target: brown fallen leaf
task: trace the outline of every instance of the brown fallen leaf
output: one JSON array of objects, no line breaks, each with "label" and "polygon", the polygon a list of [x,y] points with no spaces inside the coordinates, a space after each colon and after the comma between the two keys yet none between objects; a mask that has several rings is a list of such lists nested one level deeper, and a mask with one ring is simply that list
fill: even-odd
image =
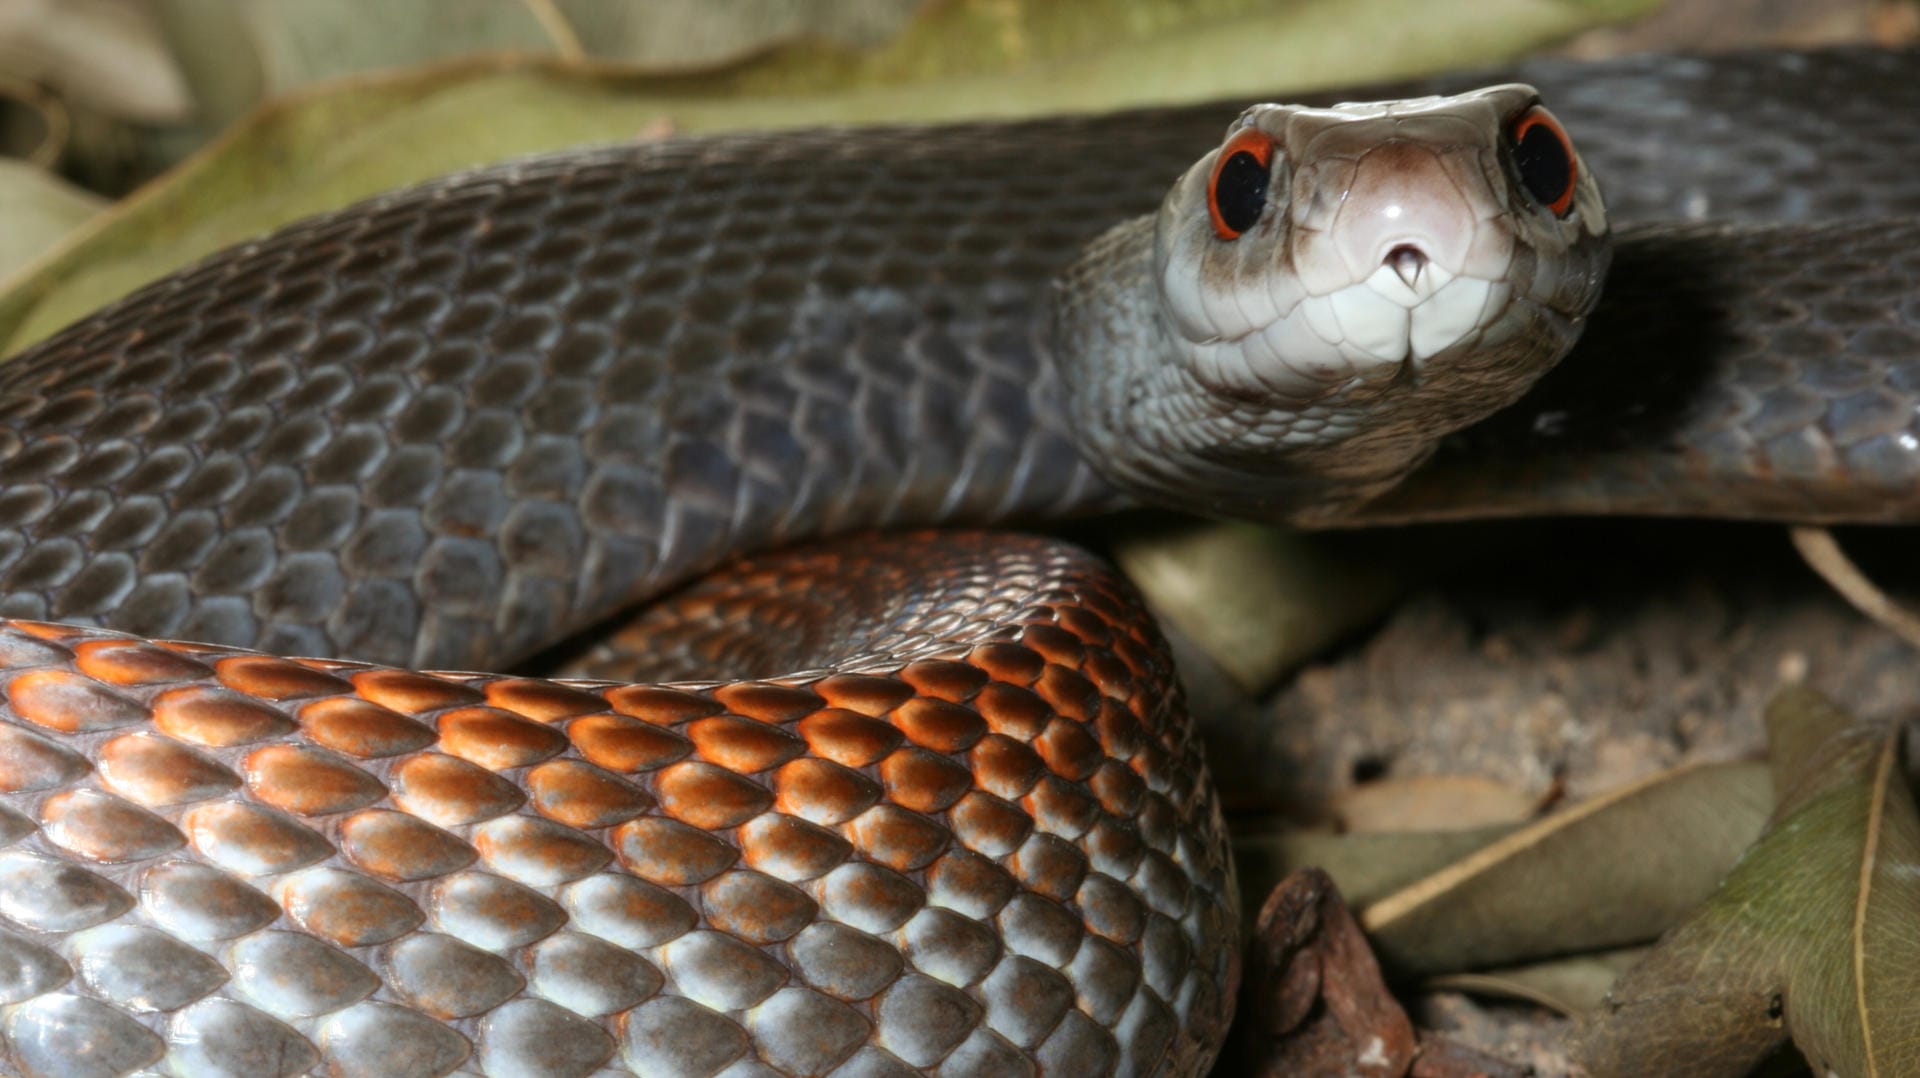
[{"label": "brown fallen leaf", "polygon": [[1263,902],[1250,947],[1247,993],[1254,1046],[1222,1069],[1245,1069],[1265,1078],[1523,1078],[1524,1069],[1432,1034],[1416,1033],[1408,1016],[1387,991],[1378,966],[1358,925],[1330,878],[1316,869],[1304,869],[1285,878]]},{"label": "brown fallen leaf", "polygon": [[1920,1073],[1920,815],[1901,769],[1903,736],[1896,724],[1856,722],[1810,689],[1792,688],[1776,696],[1766,715],[1782,797],[1768,828],[1705,905],[1672,932],[1615,987],[1605,1006],[1587,1017],[1575,1041],[1576,1056],[1598,1077],[1680,1072],[1707,1078],[1741,1076],[1790,1037],[1819,1073],[1849,1078],[1883,1078]]},{"label": "brown fallen leaf", "polygon": [[1309,869],[1291,874],[1270,894],[1259,913],[1249,956],[1249,982],[1255,1027],[1267,1042],[1258,1073],[1265,1078],[1351,1074],[1373,1078],[1400,1078],[1409,1071],[1418,1046],[1410,1020],[1386,989],[1367,942],[1331,880],[1319,870]]},{"label": "brown fallen leaf", "polygon": [[1772,799],[1766,766],[1745,762],[1696,764],[1674,768],[1571,807],[1518,830],[1366,907],[1360,917],[1382,958],[1400,974],[1429,975],[1521,963],[1556,955],[1612,948],[1651,940],[1701,902],[1762,829]]}]

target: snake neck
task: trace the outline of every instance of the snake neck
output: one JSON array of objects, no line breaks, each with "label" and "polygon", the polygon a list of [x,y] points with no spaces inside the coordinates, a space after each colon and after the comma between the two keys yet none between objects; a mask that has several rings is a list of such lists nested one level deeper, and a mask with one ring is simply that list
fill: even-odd
[{"label": "snake neck", "polygon": [[1156,278],[1156,221],[1150,215],[1119,224],[1092,242],[1058,282],[1054,306],[1054,341],[1069,423],[1087,461],[1110,482],[1144,502],[1216,516],[1307,522],[1338,517],[1390,488],[1433,453],[1434,435],[1405,425],[1357,429],[1335,440],[1300,435],[1343,423],[1381,389],[1376,385],[1351,386],[1316,399],[1279,402],[1269,393],[1236,396],[1204,383],[1190,364],[1181,361],[1181,343],[1170,326]]}]

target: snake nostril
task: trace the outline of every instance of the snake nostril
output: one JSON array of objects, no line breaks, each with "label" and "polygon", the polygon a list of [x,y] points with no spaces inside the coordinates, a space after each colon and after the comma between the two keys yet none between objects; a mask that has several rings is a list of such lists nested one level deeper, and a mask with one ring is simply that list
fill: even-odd
[{"label": "snake nostril", "polygon": [[1391,267],[1408,288],[1414,288],[1428,261],[1426,254],[1412,244],[1399,244],[1392,248],[1385,257],[1384,264]]}]

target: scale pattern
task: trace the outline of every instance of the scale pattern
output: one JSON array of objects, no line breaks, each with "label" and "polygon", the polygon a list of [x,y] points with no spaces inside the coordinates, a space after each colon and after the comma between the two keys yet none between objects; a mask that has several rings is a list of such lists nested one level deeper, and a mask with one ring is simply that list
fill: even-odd
[{"label": "scale pattern", "polygon": [[[1046,337],[1048,283],[1094,234],[1157,205],[1167,183],[1215,142],[1238,106],[1211,106],[1003,124],[786,132],[603,147],[508,164],[394,193],[226,251],[86,319],[0,368],[0,615],[96,624],[138,633],[414,666],[498,669],[742,551],[854,528],[1062,516],[1120,500],[1079,457],[1064,428]],[[1842,51],[1553,64],[1321,96],[1396,96],[1519,77],[1539,84],[1602,181],[1616,223],[1920,214],[1920,179],[1910,165],[1920,104],[1914,52]],[[1706,411],[1641,453],[1705,452],[1704,483],[1748,474],[1750,457],[1714,455],[1731,417]],[[1860,351],[1848,359],[1894,372],[1911,358]],[[1688,312],[1633,309],[1621,317],[1670,324]],[[1538,511],[1586,491],[1537,490]],[[1739,278],[1719,300],[1741,303]]]},{"label": "scale pattern", "polygon": [[[1039,572],[1024,600],[981,599],[1009,635],[985,640],[913,603],[856,623],[820,658],[728,633],[714,613],[757,610],[773,636],[801,637],[790,592],[708,592],[631,637],[668,668],[796,677],[665,689],[426,674],[344,662],[499,669],[736,554],[854,528],[1060,516],[1118,502],[1068,440],[1047,348],[1047,284],[1093,234],[1151,207],[1238,110],[1219,104],[1087,119],[670,140],[514,162],[382,197],[221,253],[76,324],[0,368],[0,616],[0,681],[0,1052],[22,1073],[445,1073],[894,1073],[899,1070],[1193,1073],[1217,1050],[1234,983],[1232,888],[1217,813],[1158,650],[1128,598],[1071,554],[1010,547]],[[1616,222],[1914,215],[1915,54],[1852,52],[1530,65],[1503,74],[1539,84],[1603,181]],[[1725,452],[1730,424],[1789,417],[1784,386],[1756,411],[1698,409],[1638,451],[1694,453],[1691,490],[1754,474],[1750,451]],[[1913,362],[1840,334],[1859,370],[1805,389],[1851,400],[1871,375],[1898,401]],[[762,584],[872,555],[866,547],[760,569]],[[1339,97],[1455,89],[1488,76],[1459,76]],[[1743,311],[1742,276],[1721,275],[1709,303]],[[845,593],[869,604],[904,578],[880,575]],[[204,641],[158,644],[47,620]],[[1816,306],[1834,326],[1853,316],[1831,295]],[[336,657],[291,662],[226,647]],[[845,614],[822,587],[813,614]]]},{"label": "scale pattern", "polygon": [[147,1067],[202,1074],[438,1075],[460,1066],[495,1074],[585,1075],[605,1066],[660,1076],[1195,1073],[1215,1051],[1237,974],[1235,903],[1219,816],[1164,653],[1130,593],[1088,557],[1047,541],[963,535],[873,538],[866,554],[803,551],[767,560],[676,604],[694,619],[721,605],[742,637],[769,631],[760,581],[796,582],[833,569],[917,567],[934,602],[879,615],[889,649],[814,653],[834,674],[668,687],[417,673],[342,661],[298,660],[28,621],[0,626],[6,718],[0,725],[0,1056],[26,1075],[120,1074]]}]

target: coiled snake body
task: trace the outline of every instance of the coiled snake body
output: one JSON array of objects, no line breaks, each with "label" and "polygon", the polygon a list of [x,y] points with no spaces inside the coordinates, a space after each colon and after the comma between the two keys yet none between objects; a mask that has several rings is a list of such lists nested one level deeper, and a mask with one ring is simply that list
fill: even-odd
[{"label": "coiled snake body", "polygon": [[[0,912],[0,1061],[25,1074],[511,1074],[1195,1074],[1218,1050],[1237,977],[1232,880],[1218,814],[1164,654],[1132,596],[1085,556],[1051,542],[972,533],[879,537],[764,556],[646,616],[583,663],[596,683],[402,669],[500,669],[733,556],[858,528],[1026,521],[1140,500],[1316,522],[1553,509],[1884,519],[1912,515],[1920,457],[1913,156],[1920,91],[1912,55],[1859,51],[1524,68],[1607,187],[1614,224],[1708,218],[1627,238],[1584,348],[1516,405],[1438,448],[1432,438],[1515,400],[1558,356],[1511,358],[1585,321],[1605,261],[1603,212],[1577,157],[1555,158],[1525,91],[1347,114],[1254,110],[1220,141],[1231,107],[1000,124],[674,140],[520,161],[380,198],[225,252],[84,320],[0,369],[0,615]],[[1353,206],[1415,175],[1464,188],[1429,236],[1380,231],[1341,299],[1288,299],[1268,271],[1331,272],[1310,173],[1337,170]],[[1340,141],[1385,126],[1407,135],[1379,156]],[[1153,219],[1167,183],[1212,146]]]}]

